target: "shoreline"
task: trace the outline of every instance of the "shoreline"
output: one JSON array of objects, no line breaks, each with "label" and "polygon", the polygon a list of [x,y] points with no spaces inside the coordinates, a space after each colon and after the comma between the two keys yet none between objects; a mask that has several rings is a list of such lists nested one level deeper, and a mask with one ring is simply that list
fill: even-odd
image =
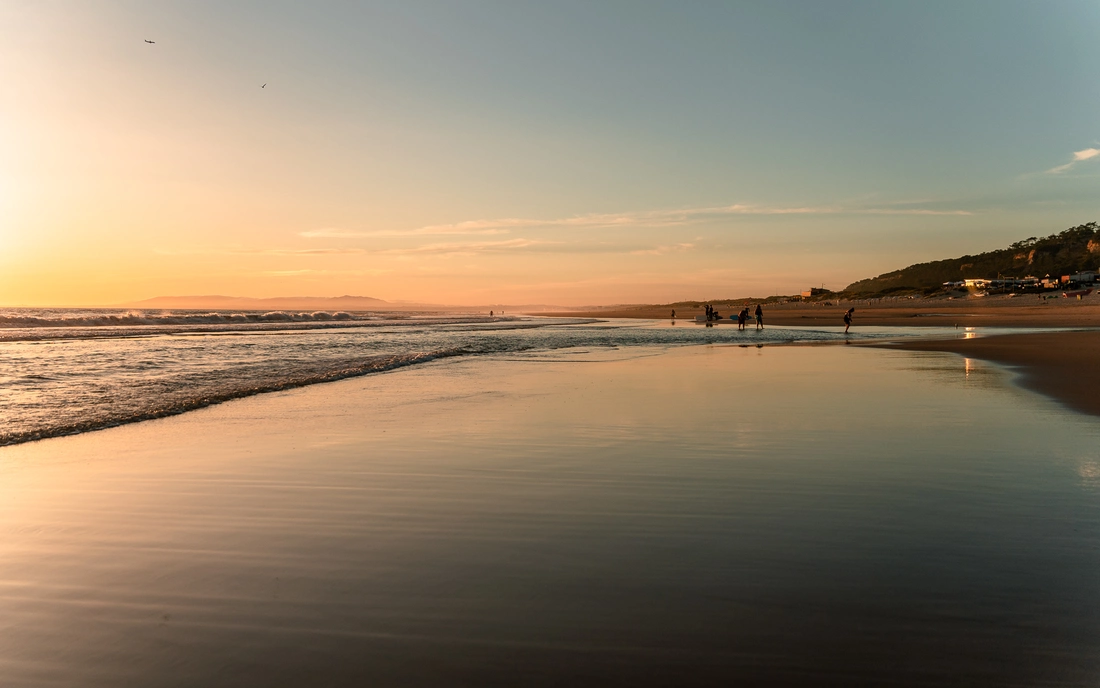
[{"label": "shoreline", "polygon": [[[922,338],[902,337],[898,327],[895,338],[887,339],[816,342],[810,341],[728,341],[721,344],[739,348],[786,346],[804,347],[833,346],[843,343],[892,350],[952,353],[985,360],[1010,367],[1018,374],[1017,384],[1049,398],[1071,410],[1100,418],[1100,372],[1096,365],[1096,352],[1100,351],[1100,329],[987,334],[967,339],[950,336],[950,331],[939,328]],[[346,372],[324,380],[276,386],[262,391],[253,389],[243,394],[234,394],[218,399],[204,398],[201,403],[167,412],[162,408],[151,414],[78,427],[68,427],[56,432],[41,432],[7,441],[0,437],[0,446],[16,446],[56,437],[76,435],[189,412],[235,399],[281,391],[287,389],[390,371],[386,367],[351,375]],[[858,336],[859,326],[853,332]]]},{"label": "shoreline", "polygon": [[952,353],[983,360],[1006,366],[1018,373],[1017,383],[1023,387],[1052,399],[1069,409],[1095,417],[1100,417],[1100,368],[1097,364],[1097,354],[1100,350],[1100,329],[1064,332],[1018,333],[983,336],[969,339],[951,339],[881,342],[862,344],[870,347],[894,350]]},{"label": "shoreline", "polygon": [[[912,682],[996,685],[1091,675],[1088,659],[1100,622],[1081,609],[1100,565],[1094,488],[1082,487],[1080,471],[1092,476],[1097,427],[1055,407],[971,384],[929,357],[841,347],[757,350],[683,346],[655,359],[494,361],[489,375],[480,361],[461,360],[255,397],[176,417],[5,450],[0,579],[8,583],[0,602],[7,628],[18,636],[5,657],[6,686],[77,685],[89,675],[108,685],[201,685],[338,683],[361,685],[502,685],[518,682],[647,685],[715,685],[734,675],[753,685],[786,686],[820,673],[827,683],[898,683],[898,664],[920,667]],[[1075,634],[1034,634],[1035,627],[1072,629]]]},{"label": "shoreline", "polygon": [[[896,327],[936,327],[969,326],[1025,328],[1076,327],[1100,327],[1100,295],[1095,294],[1081,300],[1061,298],[1035,299],[1025,296],[1021,297],[993,296],[975,299],[880,299],[841,301],[837,302],[763,304],[765,325],[801,326],[843,325],[843,312],[850,307],[855,307],[854,328],[862,325]],[[671,307],[663,305],[638,305],[550,312],[530,313],[539,316],[670,320]],[[760,299],[717,300],[712,304],[727,318],[746,304],[756,304]],[[705,312],[701,305],[697,308],[676,307],[677,320],[690,321]],[[715,324],[728,325],[736,322],[724,318]]]}]

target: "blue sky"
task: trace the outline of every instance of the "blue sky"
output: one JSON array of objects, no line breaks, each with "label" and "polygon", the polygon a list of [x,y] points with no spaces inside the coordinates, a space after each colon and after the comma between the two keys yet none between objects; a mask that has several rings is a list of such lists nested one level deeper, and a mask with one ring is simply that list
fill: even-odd
[{"label": "blue sky", "polygon": [[[578,303],[669,300],[792,291],[823,282],[833,287],[914,262],[984,250],[1100,218],[1100,83],[1100,4],[1094,2],[442,3],[57,3],[15,1],[0,8],[0,76],[13,85],[0,99],[0,141],[11,154],[0,166],[2,218],[0,302],[122,300],[167,293],[266,295],[358,293],[396,299]],[[75,280],[85,296],[64,291]]]}]

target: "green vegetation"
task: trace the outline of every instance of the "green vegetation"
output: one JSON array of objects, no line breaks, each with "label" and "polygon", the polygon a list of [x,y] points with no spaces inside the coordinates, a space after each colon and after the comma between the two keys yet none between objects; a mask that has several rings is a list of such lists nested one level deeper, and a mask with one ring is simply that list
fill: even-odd
[{"label": "green vegetation", "polygon": [[979,254],[912,265],[906,268],[855,282],[844,289],[847,294],[859,295],[915,292],[929,294],[939,290],[943,283],[959,281],[968,278],[994,279],[1000,276],[1022,277],[1033,276],[1041,278],[1047,275],[1054,277],[1100,268],[1100,227],[1094,221],[1042,238],[1031,237],[1013,244],[1007,248]]}]

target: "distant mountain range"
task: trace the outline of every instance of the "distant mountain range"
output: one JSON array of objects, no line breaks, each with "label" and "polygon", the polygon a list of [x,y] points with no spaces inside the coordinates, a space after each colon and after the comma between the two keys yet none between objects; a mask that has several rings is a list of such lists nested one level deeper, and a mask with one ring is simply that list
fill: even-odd
[{"label": "distant mountain range", "polygon": [[[843,291],[850,294],[880,294],[898,291],[924,291],[930,293],[941,288],[944,283],[976,278],[1061,276],[1100,268],[1100,224],[1090,222],[1044,238],[1030,237],[999,250],[918,264],[850,284]],[[545,305],[521,306],[488,305],[467,307],[387,301],[366,296],[252,298],[215,295],[197,296],[163,296],[120,305],[124,307],[149,309],[274,310],[322,310],[329,311],[430,310],[471,311],[506,308],[513,312],[536,312],[560,309]]]},{"label": "distant mountain range", "polygon": [[973,255],[912,265],[905,268],[856,282],[846,287],[843,292],[859,294],[882,293],[905,290],[931,291],[940,288],[943,283],[972,278],[992,279],[1002,276],[1020,277],[1031,276],[1039,277],[1067,275],[1100,267],[1100,228],[1095,221],[1043,238],[1032,237],[1012,244],[1007,248]]}]

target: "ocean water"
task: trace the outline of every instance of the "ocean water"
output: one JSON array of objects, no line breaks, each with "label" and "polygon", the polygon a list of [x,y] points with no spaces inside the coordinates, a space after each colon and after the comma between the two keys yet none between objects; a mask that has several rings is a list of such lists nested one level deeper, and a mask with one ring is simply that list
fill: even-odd
[{"label": "ocean water", "polygon": [[700,346],[591,346],[442,358],[374,375],[260,395],[159,420],[0,449],[0,683],[7,688],[293,686],[1095,686],[1100,676],[1100,423],[1012,385],[1006,370],[962,357],[842,346],[744,347],[720,341]]},{"label": "ocean water", "polygon": [[593,348],[611,349],[650,346],[670,347],[714,343],[768,344],[781,342],[844,340],[836,328],[818,330],[773,328],[737,332],[734,326],[706,327],[682,320],[674,327],[667,323],[509,317],[503,318],[450,314],[142,311],[24,309],[0,311],[0,446],[177,414],[234,398],[390,370],[443,358],[497,355],[536,355],[540,352]]}]

